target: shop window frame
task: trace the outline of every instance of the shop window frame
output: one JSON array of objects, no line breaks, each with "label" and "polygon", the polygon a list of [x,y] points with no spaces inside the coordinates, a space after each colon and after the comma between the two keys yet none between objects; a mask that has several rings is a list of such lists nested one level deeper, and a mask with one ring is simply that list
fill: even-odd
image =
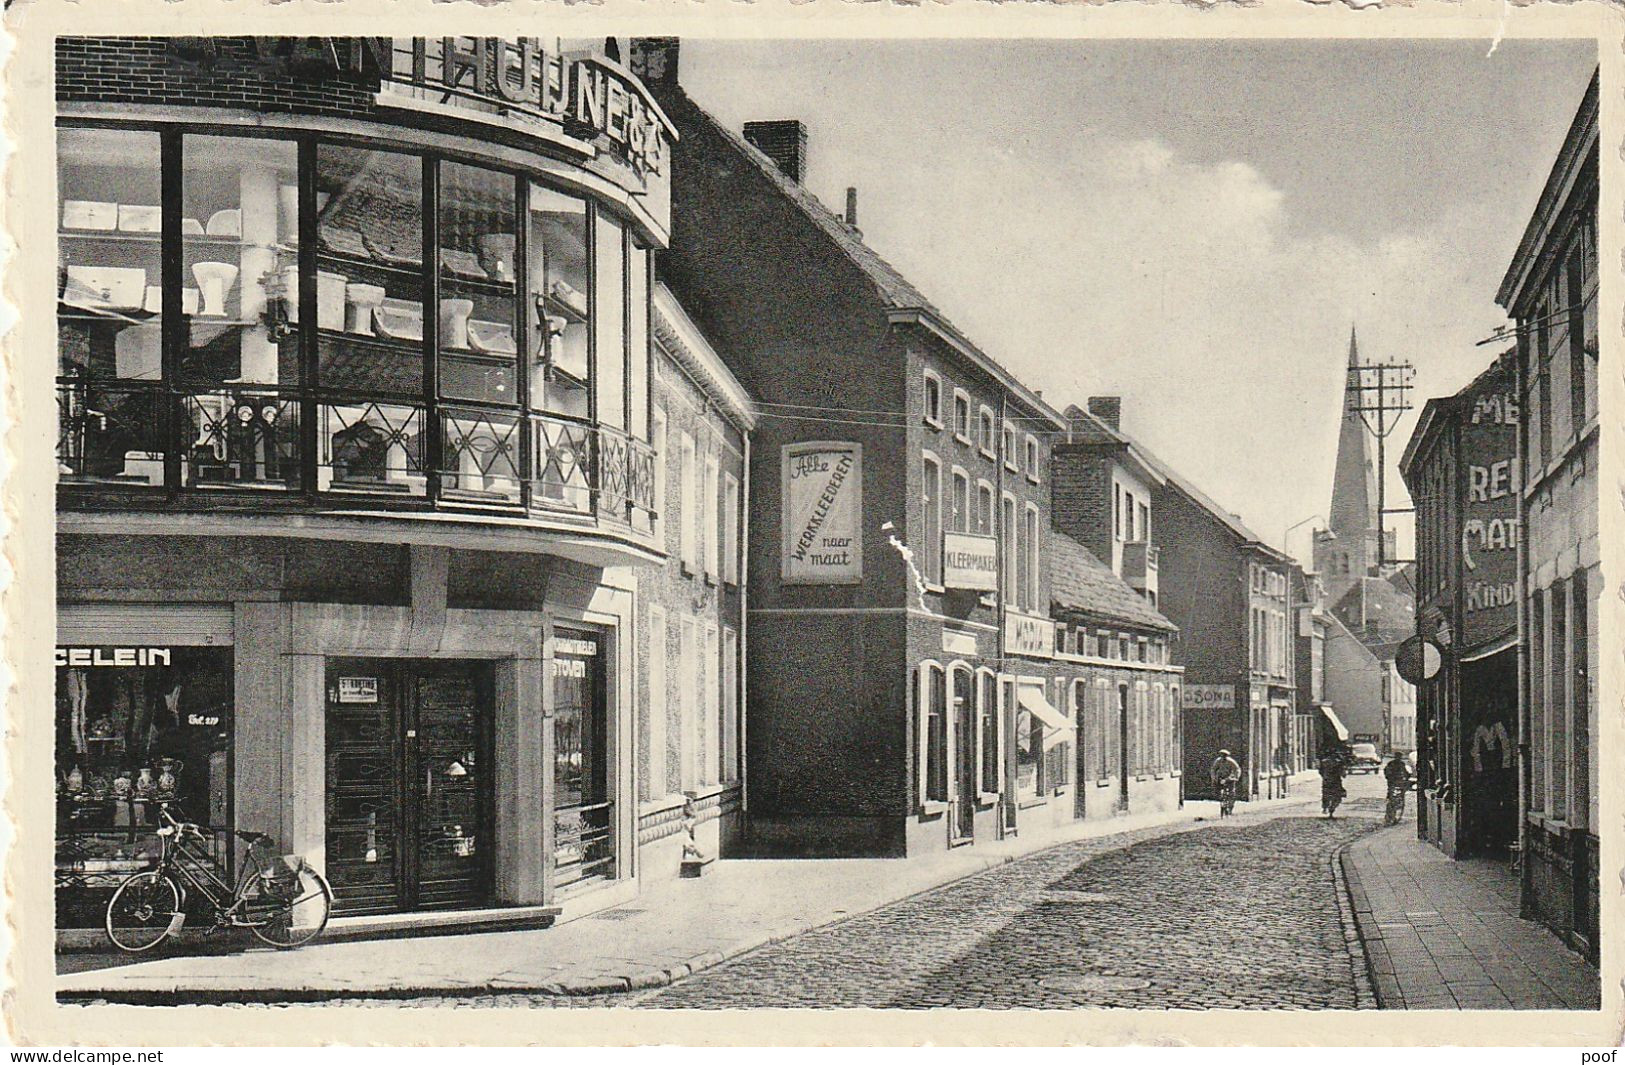
[{"label": "shop window frame", "polygon": [[[90,380],[89,386],[154,397],[158,438],[164,443],[162,483],[63,482],[70,491],[146,498],[165,506],[239,506],[246,495],[261,509],[306,509],[319,502],[322,507],[515,514],[542,519],[561,511],[638,527],[635,515],[653,508],[654,450],[651,434],[654,402],[653,273],[657,249],[635,234],[633,225],[588,192],[541,169],[530,169],[456,146],[426,145],[381,129],[374,135],[287,128],[244,127],[220,122],[71,116],[56,121],[53,137],[77,130],[111,130],[153,134],[158,138],[160,186],[160,378],[153,381]],[[294,144],[298,177],[298,294],[297,384],[232,386],[239,392],[284,397],[298,416],[297,483],[284,489],[230,484],[203,487],[183,485],[178,402],[191,392],[223,390],[188,386],[177,371],[193,317],[183,314],[182,214],[185,191],[184,140],[203,136]],[[318,154],[323,149],[396,152],[422,163],[424,179],[419,207],[424,220],[422,394],[325,387],[319,379],[316,295]],[[596,387],[590,391],[588,417],[529,410],[529,316],[523,306],[527,286],[528,188],[532,183],[554,190],[585,204],[588,250],[588,320],[595,321],[598,280],[593,275],[599,215],[615,216],[621,232],[622,341],[626,348],[620,395],[626,428],[618,429],[599,418]],[[518,351],[514,402],[457,400],[438,396],[440,266],[438,259],[439,172],[446,164],[460,164],[509,178],[513,182],[516,250],[514,341]],[[417,410],[422,452],[418,468],[425,481],[422,495],[320,489],[320,433],[325,407],[379,402]],[[440,483],[444,417],[459,407],[517,420],[514,464],[519,480],[517,500],[472,502],[444,496]],[[533,497],[535,425],[544,421],[580,427],[593,463],[586,507],[558,507]],[[641,353],[631,335],[632,247],[644,250],[646,328]],[[631,425],[634,363],[645,373],[643,425]],[[596,329],[588,329],[589,364],[596,375]],[[69,386],[58,362],[58,395]],[[606,461],[616,468],[606,477]]]}]

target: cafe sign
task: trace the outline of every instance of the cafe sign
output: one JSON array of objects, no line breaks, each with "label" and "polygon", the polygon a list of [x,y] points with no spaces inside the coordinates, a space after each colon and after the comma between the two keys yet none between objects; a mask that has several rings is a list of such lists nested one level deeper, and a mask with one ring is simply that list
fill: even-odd
[{"label": "cafe sign", "polygon": [[1027,615],[1008,610],[1005,614],[1004,639],[1004,654],[1038,658],[1053,658],[1055,650],[1055,624],[1049,619]]},{"label": "cafe sign", "polygon": [[943,557],[943,583],[946,588],[977,591],[996,591],[998,574],[997,559],[997,541],[994,537],[949,531],[944,534]]},{"label": "cafe sign", "polygon": [[1235,708],[1235,686],[1220,684],[1186,684],[1181,690],[1181,701],[1183,709],[1229,710]]},{"label": "cafe sign", "polygon": [[1517,510],[1519,483],[1516,443],[1520,411],[1516,396],[1503,370],[1484,379],[1463,411],[1460,435],[1461,461],[1465,469],[1465,497],[1460,529],[1460,550],[1462,583],[1462,644],[1469,648],[1500,638],[1516,628],[1517,558],[1521,530]]},{"label": "cafe sign", "polygon": [[859,443],[818,441],[784,445],[781,454],[781,485],[783,504],[782,580],[787,583],[816,584],[858,583],[862,577],[862,449]]}]

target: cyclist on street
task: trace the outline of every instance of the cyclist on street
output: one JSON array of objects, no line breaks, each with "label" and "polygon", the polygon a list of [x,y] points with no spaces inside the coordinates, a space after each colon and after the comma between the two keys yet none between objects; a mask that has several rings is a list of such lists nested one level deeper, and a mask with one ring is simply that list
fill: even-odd
[{"label": "cyclist on street", "polygon": [[1221,804],[1220,817],[1232,816],[1235,800],[1236,788],[1241,776],[1240,766],[1231,756],[1227,749],[1221,749],[1210,770],[1210,777],[1218,792]]},{"label": "cyclist on street", "polygon": [[1389,825],[1396,824],[1403,819],[1405,806],[1405,796],[1412,783],[1412,778],[1404,756],[1395,753],[1384,768],[1384,773],[1387,783],[1387,808],[1384,822]]}]

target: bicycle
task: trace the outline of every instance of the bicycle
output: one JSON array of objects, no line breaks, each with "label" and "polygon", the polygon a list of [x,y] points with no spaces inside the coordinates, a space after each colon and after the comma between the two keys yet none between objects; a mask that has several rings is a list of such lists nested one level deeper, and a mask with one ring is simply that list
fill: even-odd
[{"label": "bicycle", "polygon": [[1220,817],[1228,817],[1233,815],[1236,798],[1237,785],[1235,781],[1224,781],[1219,784],[1218,788],[1220,803]]},{"label": "bicycle", "polygon": [[164,802],[158,803],[160,853],[155,867],[133,874],[123,880],[108,903],[104,927],[111,942],[122,951],[138,954],[158,946],[184,926],[188,885],[208,902],[214,921],[209,934],[227,928],[248,928],[260,941],[282,950],[307,944],[325,929],[332,909],[333,891],[323,876],[296,855],[274,856],[269,835],[234,830],[231,834],[248,845],[247,856],[235,887],[224,882],[203,846],[205,838],[200,826],[178,819]]},{"label": "bicycle", "polygon": [[1400,786],[1389,785],[1384,824],[1390,826],[1400,823],[1403,819],[1407,793],[1411,788],[1410,782]]}]

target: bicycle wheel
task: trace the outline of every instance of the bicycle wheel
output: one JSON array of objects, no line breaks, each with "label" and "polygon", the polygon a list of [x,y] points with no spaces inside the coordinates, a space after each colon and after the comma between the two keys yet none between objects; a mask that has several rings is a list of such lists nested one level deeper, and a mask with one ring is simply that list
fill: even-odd
[{"label": "bicycle wheel", "polygon": [[330,916],[333,893],[325,878],[308,866],[301,865],[296,875],[270,880],[260,879],[247,908],[251,931],[260,940],[279,949],[298,947],[312,940],[324,930]]},{"label": "bicycle wheel", "polygon": [[181,926],[183,919],[181,890],[167,874],[157,871],[144,871],[130,876],[122,882],[110,900],[106,911],[105,928],[110,940],[118,949],[132,953],[139,953],[155,947]]}]

